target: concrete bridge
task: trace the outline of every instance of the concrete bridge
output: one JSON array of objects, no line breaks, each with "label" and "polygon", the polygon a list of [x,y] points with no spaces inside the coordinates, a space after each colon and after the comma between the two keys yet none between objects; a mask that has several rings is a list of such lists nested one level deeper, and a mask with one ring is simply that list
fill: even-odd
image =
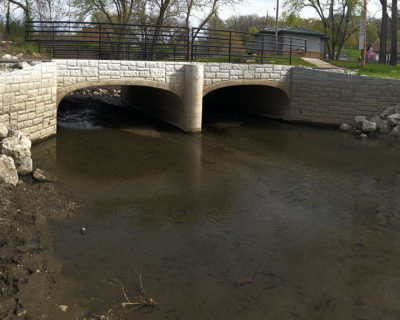
[{"label": "concrete bridge", "polygon": [[272,65],[216,63],[171,62],[94,60],[55,60],[0,76],[0,121],[13,128],[21,129],[34,140],[41,139],[56,133],[57,106],[66,94],[78,89],[109,85],[122,86],[122,100],[129,105],[170,123],[186,132],[196,132],[201,131],[203,104],[204,99],[212,105],[224,104],[248,112],[290,121],[297,121],[332,124],[349,121],[356,115],[373,115],[400,101],[400,88],[399,81],[355,76],[288,66]]}]

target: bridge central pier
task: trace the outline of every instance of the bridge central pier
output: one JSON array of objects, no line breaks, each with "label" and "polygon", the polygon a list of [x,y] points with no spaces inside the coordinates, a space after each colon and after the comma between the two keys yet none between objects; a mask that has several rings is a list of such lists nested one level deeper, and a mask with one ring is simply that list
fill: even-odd
[{"label": "bridge central pier", "polygon": [[147,86],[146,83],[127,86],[128,85],[121,86],[121,99],[125,104],[142,112],[158,118],[171,124],[186,132],[200,132],[202,125],[202,105],[203,93],[204,69],[203,65],[197,64],[184,64],[183,84],[179,90],[172,90],[160,84],[158,88],[153,86]]}]

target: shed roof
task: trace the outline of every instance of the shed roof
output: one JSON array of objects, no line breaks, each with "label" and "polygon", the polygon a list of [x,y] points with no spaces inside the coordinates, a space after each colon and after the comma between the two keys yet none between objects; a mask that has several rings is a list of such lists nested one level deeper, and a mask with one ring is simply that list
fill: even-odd
[{"label": "shed roof", "polygon": [[[281,33],[300,34],[307,35],[318,36],[325,39],[329,38],[329,37],[322,33],[312,30],[311,30],[296,26],[288,27],[278,26],[278,34]],[[276,29],[275,30],[275,26],[273,27],[264,28],[261,32],[262,33],[270,33],[274,34]]]}]

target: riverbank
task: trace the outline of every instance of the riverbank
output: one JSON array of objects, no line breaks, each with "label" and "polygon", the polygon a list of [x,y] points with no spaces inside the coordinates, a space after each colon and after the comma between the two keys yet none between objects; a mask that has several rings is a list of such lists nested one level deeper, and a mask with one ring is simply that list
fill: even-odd
[{"label": "riverbank", "polygon": [[77,206],[75,202],[67,201],[65,196],[59,193],[51,183],[33,183],[27,176],[24,183],[19,183],[17,187],[0,185],[0,315],[0,319],[56,319],[63,319],[63,313],[60,309],[61,302],[59,295],[60,289],[63,285],[62,277],[57,262],[52,258],[50,240],[51,231],[48,224],[52,221],[70,219],[73,215]]}]

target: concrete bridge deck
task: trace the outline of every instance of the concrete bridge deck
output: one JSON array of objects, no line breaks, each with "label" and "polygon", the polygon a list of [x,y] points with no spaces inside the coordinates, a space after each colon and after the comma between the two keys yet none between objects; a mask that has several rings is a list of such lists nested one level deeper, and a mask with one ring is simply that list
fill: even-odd
[{"label": "concrete bridge deck", "polygon": [[363,114],[371,116],[400,101],[400,81],[356,76],[288,66],[274,65],[211,63],[95,60],[55,60],[0,76],[0,121],[12,128],[21,129],[34,140],[41,139],[56,133],[57,115],[57,106],[65,95],[77,89],[108,85],[121,85],[123,102],[166,121],[187,132],[197,132],[201,130],[204,97],[217,104],[222,103],[241,108],[245,111],[292,121],[301,121],[332,124],[351,121],[355,115]]}]

